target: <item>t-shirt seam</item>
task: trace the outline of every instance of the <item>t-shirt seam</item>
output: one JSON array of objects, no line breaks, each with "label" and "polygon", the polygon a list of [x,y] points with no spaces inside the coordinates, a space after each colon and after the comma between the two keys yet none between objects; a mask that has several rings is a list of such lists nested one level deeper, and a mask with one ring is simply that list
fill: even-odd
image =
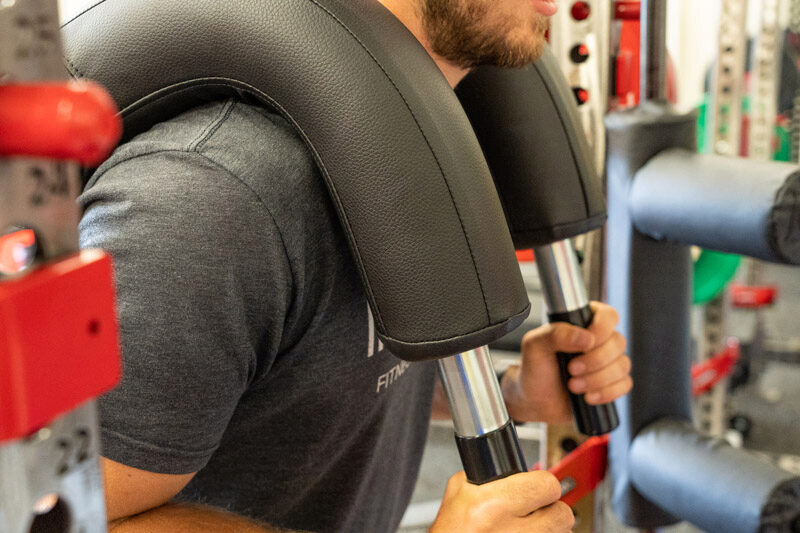
[{"label": "t-shirt seam", "polygon": [[229,117],[235,105],[236,101],[230,98],[218,111],[215,117],[200,133],[196,139],[189,144],[189,150],[194,151],[199,153],[208,141],[214,134],[224,123]]},{"label": "t-shirt seam", "polygon": [[173,148],[166,149],[157,149],[138,154],[122,160],[104,170],[102,174],[97,175],[92,178],[92,183],[87,185],[87,190],[92,186],[110,170],[120,165],[140,158],[162,154],[171,153],[178,153],[195,154],[222,170],[227,174],[246,188],[257,200],[268,216],[276,230],[280,239],[284,257],[292,279],[293,291],[296,283],[284,236],[274,216],[269,207],[261,196],[244,180],[222,164],[203,153],[194,150]]},{"label": "t-shirt seam", "polygon": [[[191,151],[225,172],[232,178],[237,181],[247,189],[258,201],[266,213],[277,233],[280,240],[286,265],[289,271],[291,282],[290,293],[291,291],[290,306],[287,310],[287,316],[295,303],[297,282],[288,251],[285,238],[272,212],[267,204],[258,192],[251,187],[247,182],[218,161],[197,150]],[[263,371],[260,376],[258,372],[258,360],[255,360],[256,367],[255,367],[252,379],[248,380],[248,389],[261,382],[269,372]]]},{"label": "t-shirt seam", "polygon": [[[165,149],[155,149],[131,156],[115,163],[104,170],[101,174],[95,175],[87,185],[86,190],[95,184],[110,170],[120,165],[140,158],[170,153],[194,154],[217,167],[247,189],[259,203],[274,227],[280,240],[284,258],[291,280],[290,293],[291,291],[290,307],[294,305],[297,282],[288,251],[285,238],[272,212],[262,197],[244,180],[222,164],[205,154],[195,150],[172,148]],[[249,382],[249,387],[261,381],[264,376],[257,376],[255,371],[253,377]],[[256,369],[259,364],[256,360]]]},{"label": "t-shirt seam", "polygon": [[292,291],[294,294],[294,289],[296,285],[295,276],[292,267],[285,238],[272,212],[267,204],[260,194],[244,180],[218,161],[199,151],[195,150],[191,153],[195,153],[207,161],[216,166],[242,185],[256,198],[268,216],[276,230],[280,239],[284,256],[292,281]]}]

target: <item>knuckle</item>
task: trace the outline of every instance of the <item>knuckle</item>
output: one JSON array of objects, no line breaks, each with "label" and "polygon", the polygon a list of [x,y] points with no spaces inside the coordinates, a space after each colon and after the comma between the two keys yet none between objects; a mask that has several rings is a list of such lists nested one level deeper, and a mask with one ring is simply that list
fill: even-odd
[{"label": "knuckle", "polygon": [[567,324],[562,322],[553,322],[542,326],[542,330],[543,334],[547,336],[556,338],[562,336]]},{"label": "knuckle", "polygon": [[[575,517],[571,507],[563,502],[560,501],[553,504],[555,517],[558,527],[569,530],[575,525]],[[561,532],[561,529],[557,530]]]},{"label": "knuckle", "polygon": [[631,390],[633,383],[632,379],[627,375],[625,378],[610,385],[601,391],[601,397],[598,403],[608,403],[627,394]]},{"label": "knuckle", "polygon": [[606,379],[606,384],[612,384],[616,382],[624,379],[628,374],[627,363],[621,358],[613,363],[609,368],[608,373]]},{"label": "knuckle", "polygon": [[619,323],[620,319],[619,313],[618,313],[616,309],[608,305],[609,319],[613,324],[615,326]]},{"label": "knuckle", "polygon": [[602,348],[598,346],[584,352],[578,356],[575,357],[571,360],[579,360],[586,364],[588,368],[586,369],[591,372],[594,366],[595,366],[603,359]]},{"label": "knuckle", "polygon": [[626,339],[624,335],[618,331],[614,331],[614,339],[617,343],[618,346],[623,350],[628,347],[628,339]]},{"label": "knuckle", "polygon": [[624,335],[617,331],[613,332],[613,338],[620,352],[624,352],[627,347],[627,340]]},{"label": "knuckle", "polygon": [[561,533],[571,530],[575,523],[575,518],[572,509],[563,502],[559,501],[541,509],[532,515],[533,521],[531,525],[535,524],[535,531],[539,531],[551,533]]},{"label": "knuckle", "polygon": [[593,398],[592,405],[600,405],[608,403],[612,401],[615,397],[614,393],[609,389],[611,388],[607,387],[596,391],[597,397]]},{"label": "knuckle", "polygon": [[492,498],[476,502],[468,508],[467,513],[468,523],[474,524],[478,530],[491,530],[492,526],[498,522],[503,517],[503,506],[500,500]]},{"label": "knuckle", "polygon": [[547,330],[549,329],[549,325],[546,325],[527,332],[523,337],[521,342],[521,346],[524,351],[531,348],[539,342],[539,338],[544,335],[548,335]]},{"label": "knuckle", "polygon": [[445,493],[455,493],[459,491],[464,482],[464,476],[463,472],[459,472],[450,477],[446,485]]},{"label": "knuckle", "polygon": [[577,327],[566,323],[555,323],[550,325],[551,329],[552,346],[556,349],[562,349],[571,350],[574,343],[573,337],[574,335],[573,330],[578,328]]},{"label": "knuckle", "polygon": [[561,485],[556,476],[549,472],[545,471],[538,471],[534,473],[537,475],[533,478],[539,489],[542,493],[543,498],[549,503],[556,502],[561,496]]}]

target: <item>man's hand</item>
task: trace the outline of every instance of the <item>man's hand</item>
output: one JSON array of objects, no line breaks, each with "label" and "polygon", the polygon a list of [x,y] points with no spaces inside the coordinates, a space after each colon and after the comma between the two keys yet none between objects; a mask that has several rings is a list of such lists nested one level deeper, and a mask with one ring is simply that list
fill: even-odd
[{"label": "man's hand", "polygon": [[567,368],[571,376],[568,383],[569,391],[578,394],[585,394],[586,402],[593,405],[608,403],[628,393],[633,385],[630,375],[631,361],[624,353],[626,342],[623,336],[614,330],[619,320],[618,314],[611,306],[593,301],[591,305],[595,318],[588,330],[564,323],[554,323],[543,326],[527,333],[522,342],[522,360],[520,366],[512,366],[505,375],[501,385],[511,418],[520,421],[542,421],[552,423],[569,422],[572,417],[567,394],[561,383],[555,352],[584,354],[573,359]]},{"label": "man's hand", "polygon": [[559,500],[562,491],[558,480],[550,473],[543,471],[521,473],[481,485],[469,484],[463,471],[450,478],[438,515],[428,533],[464,533],[538,531],[545,531],[554,533],[569,532],[574,524],[574,516],[569,506]]}]

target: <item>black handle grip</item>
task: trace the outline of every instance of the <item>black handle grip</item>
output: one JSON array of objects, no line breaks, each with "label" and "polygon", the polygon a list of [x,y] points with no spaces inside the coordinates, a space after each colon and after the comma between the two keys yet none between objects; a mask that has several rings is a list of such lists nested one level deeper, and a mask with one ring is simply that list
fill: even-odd
[{"label": "black handle grip", "polygon": [[513,421],[509,421],[502,427],[483,435],[475,437],[464,437],[456,436],[457,445],[468,481],[473,484],[483,484],[515,474],[527,471],[525,459],[520,446]]},{"label": "black handle grip", "polygon": [[[619,425],[619,417],[614,403],[599,405],[590,405],[586,403],[583,394],[574,394],[568,391],[578,431],[583,434],[594,436],[609,433]],[[563,313],[553,313],[548,315],[550,322],[566,322],[586,329],[593,321],[593,313],[588,305],[580,309]],[[568,365],[571,360],[581,354],[577,353],[558,353],[557,357],[562,381],[566,388],[569,378]]]}]

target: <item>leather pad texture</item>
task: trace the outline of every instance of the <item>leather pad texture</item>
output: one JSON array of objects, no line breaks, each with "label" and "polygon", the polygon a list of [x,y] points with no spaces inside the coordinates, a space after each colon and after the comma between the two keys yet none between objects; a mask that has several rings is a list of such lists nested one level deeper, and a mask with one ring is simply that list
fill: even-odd
[{"label": "leather pad texture", "polygon": [[548,47],[540,59],[525,68],[512,70],[488,66],[476,68],[457,86],[456,92],[474,128],[494,178],[515,246],[519,249],[545,245],[581,234],[602,226],[607,218],[602,182],[593,165],[593,158],[579,120],[574,97],[553,54]]},{"label": "leather pad texture", "polygon": [[122,110],[127,138],[205,101],[236,95],[276,109],[292,124],[315,158],[335,205],[365,288],[379,336],[395,354],[409,360],[436,358],[476,347],[498,338],[521,323],[530,309],[504,216],[487,164],[461,105],[442,74],[419,43],[395,17],[375,0],[230,0],[102,0],[67,18],[62,28],[67,65],[74,76],[95,79],[107,88]]}]

